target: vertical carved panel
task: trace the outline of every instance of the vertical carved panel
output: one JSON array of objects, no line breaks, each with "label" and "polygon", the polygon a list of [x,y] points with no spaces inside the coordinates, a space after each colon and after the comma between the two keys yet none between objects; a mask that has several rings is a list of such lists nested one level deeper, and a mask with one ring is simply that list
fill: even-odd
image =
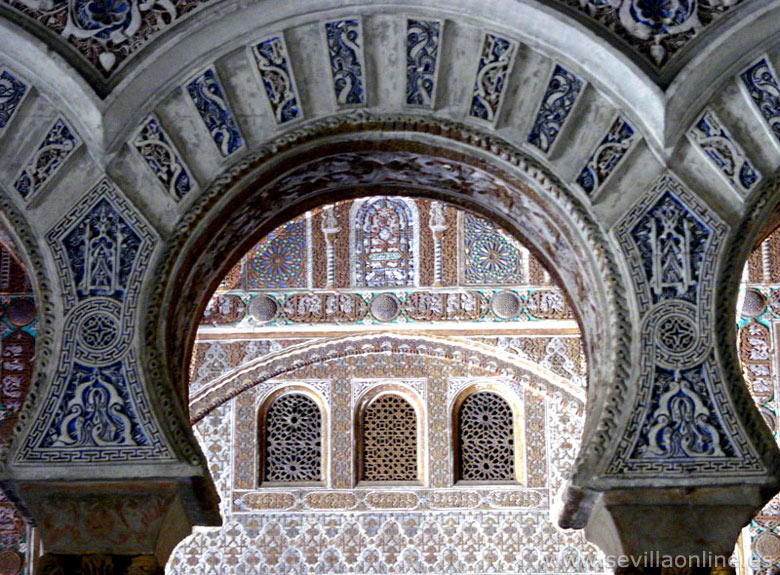
[{"label": "vertical carved panel", "polygon": [[406,105],[411,106],[428,107],[432,108],[435,104],[436,82],[441,30],[442,26],[439,21],[415,19],[408,19],[406,34]]},{"label": "vertical carved panel", "polygon": [[527,141],[545,153],[549,153],[576,103],[585,84],[579,77],[556,64],[542,100],[535,120]]},{"label": "vertical carved panel", "polygon": [[222,157],[226,158],[244,147],[245,143],[233,114],[230,109],[223,89],[213,68],[208,68],[189,82],[186,86],[186,91],[189,95],[201,119],[217,147]]},{"label": "vertical carved panel", "polygon": [[163,187],[174,199],[180,200],[194,188],[194,181],[187,167],[158,120],[154,117],[149,117],[131,143],[135,149]]},{"label": "vertical carved panel", "polygon": [[324,27],[336,102],[338,106],[361,106],[366,104],[366,97],[363,58],[363,37],[360,19],[344,19],[325,23]]},{"label": "vertical carved panel", "polygon": [[488,33],[484,37],[480,59],[474,83],[473,92],[469,112],[469,116],[492,123],[495,123],[498,118],[507,86],[508,79],[517,49],[517,42]]},{"label": "vertical carved panel", "polygon": [[74,130],[70,127],[64,119],[59,118],[52,125],[32,156],[27,162],[14,183],[14,188],[26,201],[37,192],[61,169],[64,164],[80,145],[81,140]]},{"label": "vertical carved panel", "polygon": [[260,79],[272,110],[275,121],[280,125],[304,117],[299,101],[297,89],[292,71],[284,38],[280,35],[262,41],[252,47],[252,51]]},{"label": "vertical carved panel", "polygon": [[576,181],[585,192],[590,195],[598,191],[639,138],[633,127],[621,118],[617,118],[582,170]]},{"label": "vertical carved panel", "polygon": [[351,229],[353,233],[351,240],[351,252],[354,286],[378,287],[411,286],[419,284],[419,219],[417,209],[413,202],[400,198],[380,197],[354,203],[351,213]]}]

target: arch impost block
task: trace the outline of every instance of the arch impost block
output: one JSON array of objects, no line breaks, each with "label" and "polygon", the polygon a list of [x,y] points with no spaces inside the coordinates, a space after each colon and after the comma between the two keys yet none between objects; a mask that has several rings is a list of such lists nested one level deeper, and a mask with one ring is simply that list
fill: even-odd
[{"label": "arch impost block", "polygon": [[605,491],[591,497],[593,506],[585,528],[586,539],[598,545],[610,558],[624,557],[630,560],[647,561],[648,566],[660,567],[663,557],[699,557],[714,562],[716,558],[727,558],[731,555],[740,530],[749,521],[755,511],[770,494],[758,486],[733,484],[692,487],[638,487]]},{"label": "arch impost block", "polygon": [[[20,480],[14,486],[39,533],[46,553],[69,555],[92,554],[136,555],[154,555],[160,564],[164,564],[173,548],[190,533],[194,525],[218,526],[222,523],[218,510],[218,497],[211,478],[201,476],[112,480],[100,478],[73,480]],[[132,476],[133,470],[127,469],[126,476]]]}]

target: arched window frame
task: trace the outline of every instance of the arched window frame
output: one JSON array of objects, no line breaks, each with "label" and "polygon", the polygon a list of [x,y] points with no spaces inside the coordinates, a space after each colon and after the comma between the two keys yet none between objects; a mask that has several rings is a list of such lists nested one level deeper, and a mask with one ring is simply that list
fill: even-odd
[{"label": "arched window frame", "polygon": [[[485,382],[470,385],[456,395],[450,407],[451,423],[451,459],[452,481],[454,485],[473,485],[480,486],[488,484],[493,485],[524,485],[526,481],[525,450],[525,429],[523,413],[523,404],[517,393],[503,382]],[[465,480],[461,478],[461,464],[459,415],[463,403],[469,396],[482,392],[490,392],[496,394],[509,404],[513,417],[514,458],[515,480],[478,481],[474,480]]]},{"label": "arched window frame", "polygon": [[[357,257],[355,243],[358,232],[359,223],[357,219],[361,208],[367,203],[377,199],[391,199],[400,201],[408,207],[412,215],[410,224],[413,228],[412,239],[413,244],[412,254],[415,265],[412,284],[404,287],[420,287],[420,222],[418,206],[414,200],[407,198],[395,196],[381,196],[358,199],[353,202],[349,214],[349,222],[350,232],[349,236],[350,282],[351,287],[365,287],[357,285],[357,275],[356,271]],[[396,289],[401,289],[405,286],[396,286]],[[376,288],[380,289],[393,289],[391,288]]]},{"label": "arched window frame", "polygon": [[[303,384],[282,385],[283,386],[273,391],[261,400],[257,415],[257,447],[255,451],[257,459],[257,484],[260,488],[287,486],[293,485],[298,486],[330,486],[330,437],[329,433],[330,427],[330,415],[327,403],[317,391]],[[295,394],[303,395],[314,401],[320,410],[321,416],[321,452],[320,457],[321,463],[320,480],[316,481],[289,482],[265,481],[266,445],[267,420],[268,412],[272,404],[281,397]]]},{"label": "arched window frame", "polygon": [[[355,467],[354,474],[356,486],[364,486],[379,485],[383,486],[402,485],[406,486],[413,485],[426,486],[428,481],[428,472],[424,456],[427,452],[427,421],[425,405],[421,397],[414,391],[402,385],[390,384],[383,384],[369,389],[358,398],[355,409],[354,418],[354,443],[356,450],[354,461]],[[417,479],[410,481],[372,481],[363,479],[365,450],[364,419],[366,409],[377,400],[388,395],[399,396],[410,404],[414,410],[417,423]]]}]

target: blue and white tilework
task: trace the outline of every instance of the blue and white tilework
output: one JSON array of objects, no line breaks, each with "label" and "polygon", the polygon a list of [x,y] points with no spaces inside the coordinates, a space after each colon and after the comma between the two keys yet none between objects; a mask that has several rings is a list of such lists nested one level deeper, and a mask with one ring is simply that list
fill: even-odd
[{"label": "blue and white tilework", "polygon": [[219,82],[216,72],[213,68],[208,68],[187,84],[186,89],[206,127],[217,146],[222,157],[227,157],[244,146],[244,141],[233,114],[228,105],[224,91]]},{"label": "blue and white tilework", "polygon": [[780,141],[780,82],[777,75],[768,59],[764,57],[739,75],[750,97],[757,107],[762,117],[778,141]]},{"label": "blue and white tilework", "polygon": [[437,21],[414,19],[408,19],[406,35],[406,102],[407,106],[424,107],[433,107],[435,98],[438,60],[441,34],[441,23]]},{"label": "blue and white tilework", "polygon": [[484,38],[480,60],[474,84],[473,93],[469,112],[469,116],[493,123],[497,119],[506,89],[509,72],[517,49],[517,42],[488,33]]},{"label": "blue and white tilework", "polygon": [[365,105],[366,101],[365,83],[363,61],[363,38],[360,20],[355,18],[325,22],[325,34],[336,101],[339,106],[358,106]]},{"label": "blue and white tilework", "polygon": [[528,138],[528,142],[545,153],[549,152],[576,103],[583,89],[585,82],[577,76],[556,64],[541,103],[533,126]]},{"label": "blue and white tilework", "polygon": [[688,136],[692,143],[702,151],[715,165],[719,171],[733,187],[742,193],[751,191],[761,179],[761,175],[747,157],[744,151],[733,139],[714,112],[706,109],[689,131]]},{"label": "blue and white tilework", "polygon": [[28,161],[17,178],[14,187],[23,198],[28,199],[45,185],[61,168],[66,161],[81,144],[81,140],[64,119],[59,118],[53,124],[33,155]]},{"label": "blue and white tilework", "polygon": [[0,133],[2,133],[13,117],[27,93],[28,89],[27,85],[16,77],[8,69],[3,69],[0,73]]},{"label": "blue and white tilework", "polygon": [[612,173],[623,158],[639,138],[633,127],[619,116],[614,122],[607,134],[593,153],[577,179],[577,183],[589,195],[595,193]]},{"label": "blue and white tilework", "polygon": [[149,117],[133,140],[133,145],[162,185],[175,199],[180,200],[193,188],[193,180],[188,169],[182,160],[158,121],[155,117]]},{"label": "blue and white tilework", "polygon": [[53,255],[65,304],[65,322],[57,371],[41,400],[41,412],[17,456],[19,460],[28,462],[115,463],[146,460],[172,460],[173,456],[162,435],[139,377],[138,364],[132,348],[132,341],[137,328],[137,300],[142,280],[158,237],[154,230],[108,180],[103,180],[91,191],[48,232],[46,238]]},{"label": "blue and white tilework", "polygon": [[298,95],[284,39],[280,36],[275,36],[258,43],[252,47],[252,52],[262,84],[273,112],[274,118],[278,125],[304,117]]}]

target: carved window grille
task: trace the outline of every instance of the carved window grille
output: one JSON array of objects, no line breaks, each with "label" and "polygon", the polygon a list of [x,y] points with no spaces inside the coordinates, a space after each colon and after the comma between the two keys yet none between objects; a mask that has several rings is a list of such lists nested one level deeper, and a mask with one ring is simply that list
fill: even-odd
[{"label": "carved window grille", "polygon": [[276,398],[267,409],[264,442],[265,452],[263,477],[265,482],[308,482],[321,480],[322,460],[322,416],[319,406],[310,398],[302,394],[289,394]]},{"label": "carved window grille", "polygon": [[363,416],[363,466],[362,479],[368,481],[413,481],[418,480],[417,420],[414,408],[408,401],[398,395],[382,395],[366,407]]},{"label": "carved window grille", "polygon": [[515,479],[514,426],[512,407],[502,397],[492,392],[478,392],[470,395],[463,401],[458,414],[458,447],[460,479],[474,481],[506,481]]}]

